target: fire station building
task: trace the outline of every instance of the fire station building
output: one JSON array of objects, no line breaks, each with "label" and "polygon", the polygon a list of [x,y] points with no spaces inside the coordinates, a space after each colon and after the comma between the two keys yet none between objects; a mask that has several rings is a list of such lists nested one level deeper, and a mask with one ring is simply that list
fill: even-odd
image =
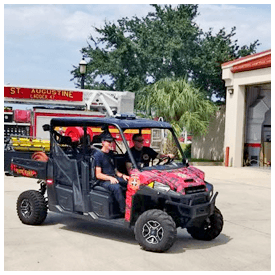
[{"label": "fire station building", "polygon": [[226,166],[239,167],[246,165],[259,166],[271,166],[271,49],[263,52],[252,55],[222,64],[222,77],[225,82],[227,91],[226,98],[225,130],[224,143],[224,160]]}]

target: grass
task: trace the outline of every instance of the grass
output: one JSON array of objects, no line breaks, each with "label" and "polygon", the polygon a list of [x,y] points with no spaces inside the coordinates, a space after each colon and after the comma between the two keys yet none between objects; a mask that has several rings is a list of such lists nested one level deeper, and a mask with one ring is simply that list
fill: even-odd
[{"label": "grass", "polygon": [[198,159],[193,158],[189,159],[189,162],[223,162],[223,160],[216,160],[202,159]]}]

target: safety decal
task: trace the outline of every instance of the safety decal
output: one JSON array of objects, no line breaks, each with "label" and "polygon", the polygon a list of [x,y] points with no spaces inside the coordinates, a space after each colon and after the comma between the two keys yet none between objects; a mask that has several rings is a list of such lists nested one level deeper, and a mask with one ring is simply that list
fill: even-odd
[{"label": "safety decal", "polygon": [[12,170],[15,174],[20,175],[27,177],[32,177],[36,178],[37,177],[37,173],[36,171],[23,168],[14,164],[11,164],[11,172]]}]

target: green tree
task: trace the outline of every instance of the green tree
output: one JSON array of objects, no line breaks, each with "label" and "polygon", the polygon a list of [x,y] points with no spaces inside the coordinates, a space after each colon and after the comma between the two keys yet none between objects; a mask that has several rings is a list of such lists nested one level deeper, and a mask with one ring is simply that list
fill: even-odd
[{"label": "green tree", "polygon": [[[149,13],[146,17],[141,19],[135,16],[130,21],[127,17],[117,21],[117,24],[106,22],[103,28],[94,28],[100,36],[96,38],[91,37],[92,45],[82,49],[82,53],[91,60],[88,65],[88,75],[86,85],[92,87],[99,83],[104,85],[106,89],[135,91],[164,77],[178,76],[184,76],[188,74],[189,62],[189,56],[192,52],[192,49],[199,30],[192,22],[197,13],[197,5],[180,5],[176,11],[169,6],[161,7],[157,5],[152,5],[156,8],[156,13]],[[80,77],[78,67],[72,73],[76,79]],[[110,81],[102,83],[105,76]]]},{"label": "green tree", "polygon": [[138,92],[137,92],[136,97],[137,103],[136,108],[143,111],[148,115],[154,115],[152,116],[162,117],[169,122],[181,129],[184,127],[188,132],[191,132],[196,135],[201,135],[206,133],[211,116],[217,111],[217,106],[211,101],[206,99],[200,91],[191,83],[184,79],[175,80],[167,79],[163,79],[155,83],[147,86]]},{"label": "green tree", "polygon": [[[95,28],[98,37],[90,37],[90,44],[81,50],[85,57],[89,59],[86,81],[86,88],[125,91],[136,91],[163,78],[171,77],[192,79],[196,86],[204,92],[204,96],[211,98],[212,94],[221,99],[225,98],[225,91],[223,82],[221,78],[221,63],[256,52],[257,40],[249,46],[238,47],[237,41],[231,41],[235,34],[235,27],[230,34],[226,34],[224,28],[214,36],[211,29],[206,34],[195,24],[195,19],[198,15],[198,5],[182,4],[174,8],[169,5],[162,6],[153,4],[155,11],[143,18],[133,17],[131,19],[123,18],[114,23],[106,21],[102,28]],[[80,80],[79,67],[76,68],[71,72],[78,85]]]},{"label": "green tree", "polygon": [[213,34],[213,30],[211,29],[207,32],[203,34],[198,47],[196,51],[195,56],[192,60],[192,78],[196,86],[201,88],[204,92],[207,97],[210,98],[214,95],[218,99],[225,99],[225,91],[226,91],[224,82],[222,80],[222,75],[221,64],[228,61],[236,59],[240,57],[255,53],[256,48],[259,44],[257,39],[254,43],[251,43],[249,47],[245,45],[241,47],[237,45],[237,40],[232,41],[236,33],[235,32],[236,28],[234,26],[229,34],[226,33],[224,28],[219,31],[216,35]]}]

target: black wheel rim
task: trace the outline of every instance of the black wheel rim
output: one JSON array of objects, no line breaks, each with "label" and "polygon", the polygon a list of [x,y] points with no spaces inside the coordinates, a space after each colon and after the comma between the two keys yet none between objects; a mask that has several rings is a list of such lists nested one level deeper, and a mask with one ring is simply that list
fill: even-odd
[{"label": "black wheel rim", "polygon": [[146,241],[147,242],[151,244],[158,244],[162,239],[164,234],[164,230],[160,223],[156,221],[152,220],[148,220],[143,226],[142,231],[142,235],[143,237]]},{"label": "black wheel rim", "polygon": [[26,218],[29,218],[32,214],[33,211],[32,206],[29,200],[27,199],[23,199],[20,206],[21,211],[22,215]]}]

